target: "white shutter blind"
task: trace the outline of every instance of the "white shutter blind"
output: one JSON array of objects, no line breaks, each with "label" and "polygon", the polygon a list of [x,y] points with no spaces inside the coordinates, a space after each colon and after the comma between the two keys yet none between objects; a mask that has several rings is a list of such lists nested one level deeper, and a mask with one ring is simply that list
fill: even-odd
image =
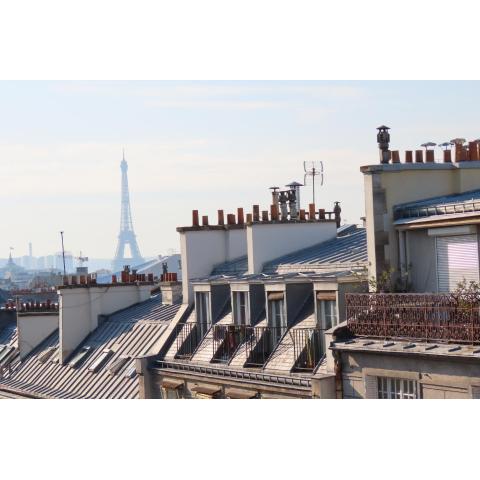
[{"label": "white shutter blind", "polygon": [[377,399],[378,397],[378,380],[376,376],[366,375],[365,378],[365,398],[370,399]]},{"label": "white shutter blind", "polygon": [[479,265],[477,235],[466,235],[439,237],[436,238],[437,271],[438,287],[439,292],[449,292],[455,290],[459,282],[463,281],[464,279],[468,282],[473,281],[479,282]]}]

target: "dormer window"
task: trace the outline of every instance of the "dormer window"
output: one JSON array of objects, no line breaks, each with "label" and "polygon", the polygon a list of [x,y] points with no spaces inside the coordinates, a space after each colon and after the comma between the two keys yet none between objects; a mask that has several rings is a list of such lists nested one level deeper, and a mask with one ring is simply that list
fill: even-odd
[{"label": "dormer window", "polygon": [[244,291],[235,291],[232,293],[233,303],[233,320],[236,325],[250,325],[249,304],[248,292]]},{"label": "dormer window", "polygon": [[275,346],[279,341],[287,329],[287,319],[285,309],[285,301],[283,292],[270,292],[268,295],[268,321],[269,325],[272,329],[271,336],[273,342],[272,346]]},{"label": "dormer window", "polygon": [[198,327],[202,338],[208,330],[212,324],[211,316],[210,297],[210,292],[195,292],[195,303],[197,322]]},{"label": "dormer window", "polygon": [[320,328],[326,330],[330,329],[338,324],[337,309],[336,300],[336,296],[335,292],[317,292],[317,322]]}]

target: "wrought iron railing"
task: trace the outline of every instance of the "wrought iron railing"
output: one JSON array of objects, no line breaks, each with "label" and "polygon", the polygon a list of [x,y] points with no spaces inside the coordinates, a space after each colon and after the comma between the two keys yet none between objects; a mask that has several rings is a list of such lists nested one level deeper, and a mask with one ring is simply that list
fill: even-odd
[{"label": "wrought iron railing", "polygon": [[287,329],[283,327],[270,327],[246,327],[246,334],[245,342],[246,350],[246,354],[247,360],[244,366],[263,367],[285,333]]},{"label": "wrought iron railing", "polygon": [[239,346],[243,344],[245,341],[249,327],[242,325],[215,325],[213,328],[213,361],[215,362],[228,363],[236,352]]},{"label": "wrought iron railing", "polygon": [[480,343],[480,296],[476,294],[468,295],[460,295],[452,294],[346,294],[346,306],[347,324],[350,331],[357,336],[364,336],[386,338],[405,338],[429,341],[445,341],[475,343]]},{"label": "wrought iron railing", "polygon": [[192,322],[179,325],[177,328],[176,339],[176,348],[177,352],[174,358],[181,358],[186,359],[191,358],[199,344],[212,325],[205,323]]},{"label": "wrought iron railing", "polygon": [[294,347],[294,357],[295,359],[294,370],[303,371],[313,371],[323,357],[323,344],[322,331],[317,328],[298,328],[289,331]]}]

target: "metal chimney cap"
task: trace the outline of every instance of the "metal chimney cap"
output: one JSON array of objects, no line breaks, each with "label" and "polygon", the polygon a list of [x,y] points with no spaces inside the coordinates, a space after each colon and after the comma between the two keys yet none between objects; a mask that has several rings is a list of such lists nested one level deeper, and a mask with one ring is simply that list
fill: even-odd
[{"label": "metal chimney cap", "polygon": [[436,145],[436,143],[432,142],[427,142],[422,144],[421,145],[421,146],[426,148],[427,150],[428,148],[429,147],[435,147]]},{"label": "metal chimney cap", "polygon": [[463,145],[466,141],[464,138],[454,138],[456,139],[452,139],[451,142],[453,144],[459,144]]},{"label": "metal chimney cap", "polygon": [[384,125],[382,125],[378,127],[377,126],[377,130],[388,130],[391,128]]},{"label": "metal chimney cap", "polygon": [[271,187],[269,187],[269,189],[274,191],[279,189],[281,187],[273,186]]},{"label": "metal chimney cap", "polygon": [[285,185],[287,187],[291,187],[304,186],[304,185],[296,181],[294,181],[289,184]]},{"label": "metal chimney cap", "polygon": [[441,147],[445,147],[443,148],[447,149],[453,145],[454,143],[450,141],[451,142],[445,142],[438,145]]}]

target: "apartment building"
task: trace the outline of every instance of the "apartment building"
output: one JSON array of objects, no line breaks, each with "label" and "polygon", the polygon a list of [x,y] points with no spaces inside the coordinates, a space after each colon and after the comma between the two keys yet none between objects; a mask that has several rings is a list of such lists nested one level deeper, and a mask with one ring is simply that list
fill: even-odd
[{"label": "apartment building", "polygon": [[182,316],[187,308],[176,301],[175,282],[164,282],[160,288],[143,275],[127,274],[123,272],[121,282],[113,275],[112,283],[98,285],[92,276],[69,276],[58,290],[59,305],[44,303],[10,305],[7,318],[0,325],[0,398],[139,398],[140,391],[135,358],[148,354],[158,353],[169,324]]},{"label": "apartment building", "polygon": [[280,216],[274,201],[269,211],[261,212],[256,204],[244,220],[244,209],[238,209],[237,215],[229,214],[225,224],[223,211],[219,209],[217,225],[210,225],[205,216],[200,226],[197,210],[192,213],[192,226],[178,228],[181,246],[183,303],[190,309],[183,322],[171,326],[170,337],[160,355],[143,358],[138,367],[145,397],[169,398],[331,398],[335,396],[335,375],[325,370],[325,332],[345,319],[344,292],[366,290],[365,273],[367,262],[365,229],[352,225],[340,225],[339,205],[329,213],[310,204],[308,212],[282,208]]},{"label": "apartment building", "polygon": [[[387,140],[388,128],[383,126],[379,130],[379,144],[382,163],[360,168],[364,175],[367,222],[367,239],[370,274],[377,279],[377,292],[346,294],[346,322],[329,332],[328,370],[337,373],[337,396],[344,398],[480,398],[480,309],[478,236],[480,183],[479,143],[457,139],[443,144],[442,160],[435,159],[434,143],[423,144],[425,150],[407,151],[402,164],[398,151],[390,151]],[[386,285],[383,280],[392,274]],[[459,289],[459,282],[464,282],[464,287]]]}]

